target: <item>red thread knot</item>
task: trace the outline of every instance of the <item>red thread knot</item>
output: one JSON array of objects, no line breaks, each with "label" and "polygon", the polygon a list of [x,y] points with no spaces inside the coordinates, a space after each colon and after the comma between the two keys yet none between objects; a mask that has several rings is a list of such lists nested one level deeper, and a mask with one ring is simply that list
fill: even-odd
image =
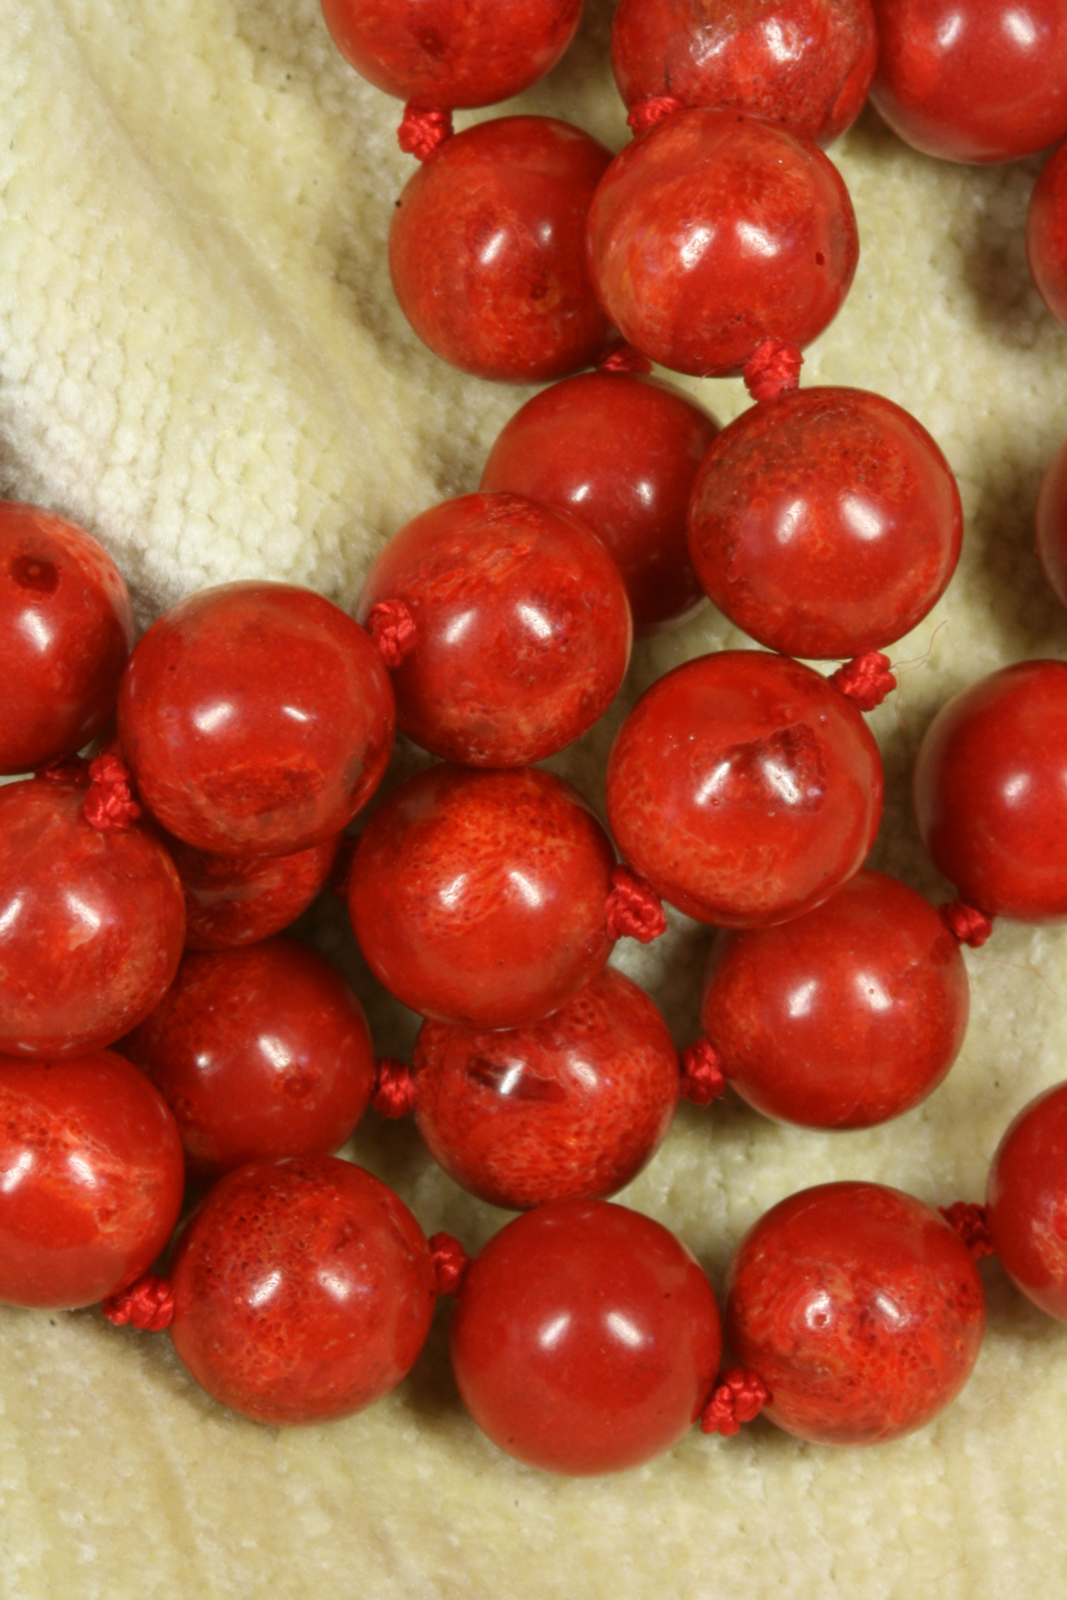
[{"label": "red thread knot", "polygon": [[755,1372],[748,1369],[735,1368],[723,1373],[701,1415],[701,1428],[704,1433],[718,1432],[724,1436],[732,1436],[738,1432],[741,1424],[753,1420],[772,1397],[766,1386]]},{"label": "red thread knot", "polygon": [[70,757],[53,760],[35,773],[35,778],[54,781],[66,781],[84,785],[89,784],[89,762],[83,758],[75,755]]},{"label": "red thread knot", "polygon": [[727,1080],[722,1068],[721,1058],[709,1040],[702,1037],[681,1052],[681,1095],[698,1105],[706,1105],[725,1092]]},{"label": "red thread knot", "polygon": [[377,1059],[375,1083],[371,1099],[374,1109],[386,1118],[397,1119],[414,1111],[417,1097],[416,1082],[412,1067],[397,1059],[382,1057]]},{"label": "red thread knot", "polygon": [[897,681],[890,667],[890,660],[884,653],[871,651],[855,657],[831,674],[828,681],[851,699],[861,711],[870,711],[876,708],[897,685]]},{"label": "red thread knot", "polygon": [[117,1326],[129,1324],[144,1331],[159,1332],[170,1326],[174,1316],[174,1292],[170,1281],[151,1273],[145,1273],[126,1288],[104,1300],[102,1307],[105,1317]]},{"label": "red thread knot", "polygon": [[617,865],[612,871],[610,880],[612,885],[605,904],[605,915],[609,937],[615,940],[625,936],[632,937],[643,943],[648,943],[666,932],[667,920],[661,901],[649,881],[624,865]]},{"label": "red thread knot", "polygon": [[940,918],[959,943],[978,948],[986,942],[992,933],[994,925],[994,919],[962,900],[958,899],[938,907]]},{"label": "red thread knot", "polygon": [[141,808],[132,797],[129,770],[120,758],[112,754],[103,754],[89,764],[90,785],[83,806],[83,812],[88,823],[99,831],[126,831],[142,813]]},{"label": "red thread knot", "polygon": [[648,98],[635,104],[628,114],[627,123],[636,136],[654,126],[666,118],[686,108],[685,103],[674,96],[666,95]]},{"label": "red thread knot", "polygon": [[632,345],[624,343],[602,358],[597,364],[597,371],[612,373],[632,373],[647,374],[653,371],[653,363]]},{"label": "red thread knot", "polygon": [[460,1242],[447,1232],[439,1232],[432,1235],[429,1241],[435,1275],[437,1294],[442,1295],[456,1295],[460,1290],[470,1259]]},{"label": "red thread knot", "polygon": [[959,1236],[975,1261],[995,1253],[995,1247],[988,1224],[986,1208],[978,1204],[959,1201],[945,1207],[938,1208],[940,1213]]},{"label": "red thread knot", "polygon": [[786,343],[775,338],[766,338],[757,345],[742,369],[743,380],[752,398],[757,402],[768,401],[798,388],[803,357],[799,345]]},{"label": "red thread knot", "polygon": [[404,113],[397,135],[400,147],[405,153],[413,155],[421,161],[427,161],[441,145],[453,135],[452,111],[425,107],[410,103],[405,106]]},{"label": "red thread knot", "polygon": [[390,599],[375,604],[368,614],[366,626],[372,640],[380,651],[387,667],[394,669],[398,668],[415,647],[417,634],[416,625],[407,605],[400,599]]}]

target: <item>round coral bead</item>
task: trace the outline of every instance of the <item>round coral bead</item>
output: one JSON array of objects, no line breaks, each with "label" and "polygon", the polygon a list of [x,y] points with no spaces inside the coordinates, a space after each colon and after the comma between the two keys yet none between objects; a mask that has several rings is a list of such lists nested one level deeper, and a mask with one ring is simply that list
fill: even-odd
[{"label": "round coral bead", "polygon": [[177,1353],[196,1381],[221,1403],[254,1420],[273,1425],[316,1423],[350,1415],[382,1399],[408,1374],[425,1342],[437,1297],[430,1248],[410,1211],[390,1189],[364,1170],[332,1157],[320,1155],[252,1162],[219,1180],[179,1240],[172,1271],[175,1307],[170,1333]]},{"label": "round coral bead", "polygon": [[1046,468],[1039,493],[1036,511],[1036,541],[1038,557],[1047,579],[1062,605],[1067,606],[1067,441],[1057,451]]},{"label": "round coral bead", "polygon": [[338,48],[360,75],[390,95],[431,108],[483,107],[513,97],[539,80],[558,62],[574,37],[582,11],[582,0],[466,0],[458,7],[454,0],[322,0],[324,20]]},{"label": "round coral bead", "polygon": [[1032,277],[1047,307],[1060,323],[1067,326],[1067,145],[1061,145],[1045,165],[1032,192],[1026,223],[1026,251]]},{"label": "round coral bead", "polygon": [[67,1309],[96,1303],[125,1287],[147,1269],[165,1245],[177,1221],[183,1196],[184,1170],[181,1146],[174,1120],[158,1091],[129,1062],[106,1050],[67,1060],[22,1061],[0,1056],[0,1301],[26,1307]]},{"label": "round coral bead", "polygon": [[744,1367],[754,1369],[772,1393],[763,1413],[785,1431],[816,1443],[861,1445],[895,1439],[925,1425],[955,1399],[973,1370],[984,1332],[985,1310],[981,1281],[967,1248],[948,1224],[925,1204],[897,1190],[869,1183],[843,1182],[803,1190],[773,1207],[742,1240],[727,1271],[726,1341]]},{"label": "round coral bead", "polygon": [[604,175],[589,211],[589,248],[594,280],[604,307],[626,339],[653,360],[678,371],[705,376],[726,376],[740,372],[759,344],[770,338],[805,347],[830,323],[843,302],[855,272],[859,249],[855,218],[847,190],[835,167],[816,146],[753,118],[715,110],[695,109],[673,115],[626,146]]},{"label": "round coral bead", "polygon": [[422,1026],[414,1053],[417,1125],[431,1153],[455,1181],[491,1204],[517,1211],[566,1198],[606,1198],[628,1183],[651,1158],[669,1130],[679,1095],[679,1065],[672,1039],[655,1005],[637,985],[608,967],[549,1017],[526,1027],[487,1032],[430,1021]]},{"label": "round coral bead", "polygon": [[279,936],[242,949],[186,954],[173,984],[155,1010],[120,1044],[123,1053],[145,1071],[166,1099],[177,1121],[190,1172],[210,1178],[253,1159],[309,1153],[333,1153],[347,1140],[366,1107],[374,1084],[375,1062],[369,1030],[359,1000],[327,960],[295,939]]},{"label": "round coral bead", "polygon": [[112,560],[92,536],[58,515],[31,505],[0,501],[0,678],[6,684],[3,722],[0,726],[0,776],[27,772],[77,752],[100,731],[114,711],[120,680],[136,634],[127,587]]},{"label": "round coral bead", "polygon": [[766,1115],[806,1127],[865,1128],[902,1114],[930,1094],[947,1074],[962,1044],[969,1012],[969,982],[957,942],[925,898],[888,876],[864,870],[817,909],[777,927],[718,933],[710,953],[701,1010],[703,1030],[719,1056],[723,1072],[743,1099]]},{"label": "round coral bead", "polygon": [[1008,162],[1044,149],[1067,134],[1067,15],[1060,0],[873,0],[879,38],[878,62],[870,96],[885,121],[906,143],[929,155],[964,163]]},{"label": "round coral bead", "polygon": [[604,966],[612,947],[604,913],[615,859],[610,840],[583,799],[568,785],[545,771],[481,772],[440,765],[414,776],[398,788],[371,817],[357,847],[348,883],[349,909],[359,946],[376,976],[394,996],[423,1016],[479,1028],[507,1028],[534,1021],[554,1010]]},{"label": "round coral bead", "polygon": [[100,831],[86,820],[83,810],[87,789],[75,782],[34,779],[0,787],[0,1053],[51,1057],[77,1055],[112,1044],[156,1006],[176,972],[184,941],[185,917],[181,884],[168,854],[151,832],[136,824],[124,830]]},{"label": "round coral bead", "polygon": [[1059,1320],[1067,1323],[1067,1084],[1060,1083],[1031,1100],[1012,1121],[994,1153],[987,1186],[986,1218],[998,1257],[1015,1286],[1038,1307]]},{"label": "round coral bead", "polygon": [[462,1399],[480,1428],[504,1451],[542,1470],[577,1475],[608,1473],[639,1465],[673,1446],[696,1419],[712,1388],[721,1349],[719,1312],[709,1283],[689,1250],[661,1224],[628,1209],[600,1201],[572,1201],[542,1206],[510,1223],[494,1237],[467,1270],[451,1325],[452,1366]]},{"label": "round coral bead", "polygon": [[713,442],[696,480],[689,515],[690,550],[701,583],[719,609],[760,643],[783,653],[808,658],[843,658],[878,649],[908,633],[940,598],[956,567],[962,539],[962,511],[956,482],[941,451],[925,429],[903,409],[875,394],[847,388],[801,389],[749,408]]},{"label": "round coral bead", "polygon": [[698,920],[736,928],[782,922],[824,902],[860,868],[876,834],[882,810],[883,776],[877,747],[856,706],[823,678],[801,663],[758,652],[731,651],[694,659],[661,678],[639,700],[614,741],[606,779],[609,823],[624,857],[671,903]]},{"label": "round coral bead", "polygon": [[145,634],[132,655],[119,698],[119,738],[143,799],[160,822],[180,839],[207,852],[234,855],[280,855],[299,851],[337,835],[372,794],[384,772],[392,746],[395,712],[387,670],[366,633],[341,609],[311,590],[267,582],[236,582],[196,593],[169,610]]},{"label": "round coral bead", "polygon": [[863,108],[875,67],[877,44],[874,14],[869,0],[742,0],[728,8],[710,5],[707,0],[620,0],[612,26],[611,62],[620,93],[629,109],[646,100],[668,96],[684,104],[752,114],[781,126],[794,135],[825,145],[842,135]]},{"label": "round coral bead", "polygon": [[498,436],[485,466],[480,486],[483,491],[513,491],[580,517],[604,543],[620,569],[630,603],[636,632],[645,632],[684,619],[703,602],[703,593],[690,562],[686,534],[687,508],[697,470],[718,430],[716,421],[686,397],[653,380],[606,372],[576,375],[536,395],[519,410]]},{"label": "round coral bead", "polygon": [[1040,660],[1017,663],[993,673],[956,696],[937,715],[922,740],[914,772],[915,811],[922,840],[939,871],[955,885],[964,900],[989,916],[1002,915],[1028,922],[1054,922],[1067,918],[1067,662]]},{"label": "round coral bead", "polygon": [[620,571],[600,540],[574,517],[513,494],[476,494],[449,501],[418,516],[391,539],[368,573],[356,614],[373,627],[373,607],[387,600],[401,600],[414,624],[414,646],[392,673],[399,728],[420,745],[447,759],[476,766],[515,767],[541,760],[575,740],[607,709],[621,685],[630,657],[632,630],[629,606]]},{"label": "round coral bead", "polygon": [[398,302],[419,338],[449,364],[484,378],[521,383],[550,381],[592,364],[612,341],[612,330],[596,298],[586,261],[585,226],[592,195],[611,159],[610,152],[580,129],[550,118],[522,116],[487,121],[450,138],[409,180],[395,210],[389,240],[389,266]]},{"label": "round coral bead", "polygon": [[185,897],[187,921],[186,948],[196,950],[219,950],[261,941],[289,926],[313,901],[328,880],[340,848],[341,834],[297,853],[276,857],[234,857],[201,851],[168,834],[165,841],[180,878]]}]

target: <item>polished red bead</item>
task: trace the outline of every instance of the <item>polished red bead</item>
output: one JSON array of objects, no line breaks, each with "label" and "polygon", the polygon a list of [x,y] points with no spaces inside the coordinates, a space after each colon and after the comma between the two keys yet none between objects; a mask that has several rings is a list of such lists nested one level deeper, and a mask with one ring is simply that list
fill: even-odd
[{"label": "polished red bead", "polygon": [[94,1304],[134,1281],[159,1255],[179,1218],[184,1182],[182,1150],[174,1120],[158,1091],[129,1063],[106,1049],[67,1060],[22,1061],[0,1056],[0,1301],[21,1306],[64,1309]]},{"label": "polished red bead", "polygon": [[513,97],[539,80],[557,63],[573,39],[581,14],[583,0],[465,0],[458,6],[454,0],[321,0],[325,22],[338,48],[360,75],[390,95],[428,107],[452,108],[485,106]]},{"label": "polished red bead", "polygon": [[115,708],[121,676],[136,634],[128,590],[111,558],[89,534],[56,514],[31,505],[0,501],[0,679],[6,684],[4,713],[0,731],[0,775],[24,773],[76,753],[103,728]]},{"label": "polished red bead", "polygon": [[901,1114],[924,1099],[944,1078],[961,1047],[968,1019],[969,986],[959,946],[929,902],[907,886],[883,874],[864,870],[817,909],[778,927],[719,932],[710,951],[701,1011],[702,1026],[732,1087],[758,1111],[786,1122],[821,1128],[866,1128]]},{"label": "polished red bead", "polygon": [[604,307],[626,339],[649,358],[677,371],[706,376],[738,374],[764,339],[805,346],[828,326],[842,304],[856,269],[859,249],[855,218],[847,190],[835,167],[816,146],[751,117],[713,110],[695,109],[673,115],[629,144],[610,166],[597,190],[589,215],[590,257],[594,279]]},{"label": "polished red bead", "polygon": [[721,1350],[720,1319],[711,1286],[687,1247],[659,1223],[620,1206],[589,1200],[544,1205],[505,1226],[467,1269],[451,1325],[452,1365],[461,1396],[475,1421],[502,1450],[542,1470],[575,1475],[605,1474],[635,1466],[669,1449],[691,1426],[711,1392]]},{"label": "polished red bead", "polygon": [[402,601],[414,625],[414,644],[392,673],[399,728],[416,742],[448,760],[477,766],[515,767],[541,760],[575,740],[607,709],[622,683],[630,657],[632,630],[629,606],[619,569],[598,538],[574,517],[513,494],[475,494],[454,499],[421,514],[394,535],[368,572],[356,613],[366,625],[376,605],[388,600]]},{"label": "polished red bead", "polygon": [[622,97],[629,108],[645,100],[670,96],[688,106],[703,106],[755,115],[824,146],[831,143],[853,123],[866,101],[878,50],[871,0],[741,0],[727,9],[709,5],[707,0],[621,0],[613,20],[611,54],[613,71]]},{"label": "polished red bead", "polygon": [[1038,1307],[1059,1320],[1067,1323],[1067,1084],[1057,1084],[1028,1102],[1010,1124],[999,1144],[992,1160],[986,1195],[986,1222],[1002,1266],[1018,1289]]},{"label": "polished red bead", "polygon": [[360,1002],[333,966],[315,951],[292,938],[279,936],[245,948],[186,954],[173,984],[155,1010],[120,1045],[122,1052],[146,1072],[165,1098],[177,1121],[191,1174],[211,1177],[259,1157],[335,1152],[348,1139],[369,1101],[375,1074],[373,1046]]},{"label": "polished red bead", "polygon": [[137,823],[125,830],[99,831],[86,820],[83,809],[88,790],[76,782],[34,779],[0,787],[0,1053],[49,1057],[78,1055],[113,1043],[157,1005],[177,970],[184,940],[185,918],[181,884],[168,854],[153,834]]},{"label": "polished red bead", "polygon": [[1067,606],[1067,441],[1055,453],[1045,471],[1039,493],[1036,511],[1036,543],[1038,556],[1046,577],[1062,605]]},{"label": "polished red bead", "polygon": [[177,1353],[196,1381],[221,1403],[257,1421],[277,1425],[323,1422],[358,1412],[388,1394],[409,1372],[424,1344],[437,1296],[430,1247],[411,1212],[389,1188],[364,1170],[332,1157],[319,1155],[253,1162],[228,1174],[215,1185],[181,1237],[171,1269],[176,1308],[170,1332]]},{"label": "polished red bead", "polygon": [[960,693],[939,711],[921,743],[914,774],[915,811],[922,840],[939,871],[953,883],[963,899],[990,916],[1002,915],[1028,922],[1055,922],[1067,918],[1067,662],[1023,661],[997,671]]},{"label": "polished red bead", "polygon": [[621,373],[578,374],[540,393],[527,402],[503,429],[490,452],[481,480],[482,491],[512,491],[581,517],[605,545],[621,571],[632,610],[635,630],[640,633],[683,620],[703,602],[703,593],[690,563],[686,534],[687,509],[696,472],[716,434],[717,422],[687,397],[658,382]]},{"label": "polished red bead", "polygon": [[964,163],[1008,162],[1044,149],[1067,134],[1067,14],[1060,0],[873,0],[879,37],[878,63],[870,96],[885,121],[905,142],[930,155]]},{"label": "polished red bead", "polygon": [[1032,277],[1047,307],[1061,324],[1067,326],[1067,144],[1063,144],[1052,156],[1045,165],[1032,191],[1026,223],[1026,251]]},{"label": "polished red bead", "polygon": [[546,382],[590,366],[611,343],[611,329],[594,293],[586,259],[585,226],[592,195],[611,159],[610,152],[580,129],[547,117],[518,116],[484,122],[448,139],[409,180],[395,209],[389,240],[389,268],[399,304],[420,339],[451,365],[484,378],[521,383]]},{"label": "polished red bead", "polygon": [[860,868],[876,834],[882,810],[883,776],[877,747],[856,706],[813,670],[789,659],[757,652],[729,651],[690,660],[652,685],[630,713],[612,748],[606,779],[609,823],[625,859],[648,878],[661,896],[698,920],[733,927],[761,926],[786,920],[821,904]]},{"label": "polished red bead", "polygon": [[366,633],[338,607],[312,591],[283,584],[240,581],[199,592],[170,609],[145,634],[132,655],[120,695],[118,732],[144,802],[172,834],[206,852],[235,855],[279,855],[300,851],[337,835],[370,797],[384,773],[392,746],[395,714],[387,670]]},{"label": "polished red bead", "polygon": [[341,834],[291,855],[272,857],[235,857],[204,852],[167,834],[165,841],[180,878],[185,898],[187,922],[186,947],[193,950],[219,950],[258,942],[288,927],[310,905],[329,879],[341,845]]},{"label": "polished red bead", "polygon": [[711,447],[696,480],[689,515],[690,550],[701,583],[718,608],[762,645],[803,658],[846,658],[882,648],[910,631],[939,599],[956,568],[962,539],[962,511],[956,481],[936,442],[907,411],[878,395],[855,389],[818,387],[798,390],[751,407],[725,429]]},{"label": "polished red bead", "polygon": [[762,1217],[741,1242],[727,1271],[726,1342],[744,1367],[754,1369],[772,1393],[763,1413],[785,1431],[818,1444],[874,1444],[899,1437],[927,1424],[958,1395],[975,1365],[984,1331],[985,1309],[981,1281],[965,1244],[938,1214],[906,1193],[871,1183],[840,1182],[807,1189],[782,1201]]},{"label": "polished red bead", "polygon": [[518,1211],[565,1198],[606,1198],[628,1183],[648,1163],[669,1130],[679,1095],[679,1061],[666,1025],[649,996],[622,974],[608,967],[549,1017],[519,1029],[483,1031],[430,1021],[422,1026],[414,1053],[417,1125],[431,1153],[455,1181],[491,1204]]},{"label": "polished red bead", "polygon": [[615,856],[609,839],[585,801],[568,785],[546,771],[480,772],[440,764],[410,778],[386,800],[369,821],[356,850],[348,884],[349,909],[359,946],[376,976],[394,996],[424,1017],[481,1028],[507,1028],[534,1021],[554,1010],[603,967],[612,947],[604,913]]}]

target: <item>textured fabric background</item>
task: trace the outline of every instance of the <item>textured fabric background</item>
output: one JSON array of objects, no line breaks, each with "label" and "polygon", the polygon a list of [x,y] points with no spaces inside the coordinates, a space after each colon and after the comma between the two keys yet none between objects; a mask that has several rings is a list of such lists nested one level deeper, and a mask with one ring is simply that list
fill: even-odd
[{"label": "textured fabric background", "polygon": [[[143,622],[189,590],[236,576],[266,575],[309,583],[347,604],[387,535],[433,501],[475,487],[488,444],[525,395],[458,376],[428,354],[407,329],[389,291],[384,248],[393,201],[413,164],[394,145],[398,107],[361,83],[335,53],[312,0],[0,0],[0,488],[73,516],[106,543],[129,578]],[[276,1595],[285,1600],[757,1600],[882,1600],[1066,1595],[1067,1332],[1028,1308],[989,1264],[989,1335],[974,1378],[955,1407],[917,1437],[865,1452],[806,1447],[761,1422],[730,1442],[691,1434],[664,1459],[613,1480],[557,1481],[507,1461],[465,1419],[447,1372],[445,1309],[413,1377],[375,1411],[329,1428],[273,1432],[222,1412],[185,1377],[165,1339],[114,1330],[96,1314],[0,1313],[0,1594],[21,1599],[219,1600]],[[907,151],[869,114],[833,152],[855,198],[864,255],[846,308],[809,355],[804,378],[868,386],[909,407],[941,442],[960,480],[968,526],[962,565],[945,601],[892,655],[910,664],[897,694],[871,719],[886,758],[890,799],[873,860],[936,898],[945,891],[920,851],[907,803],[907,771],[933,711],[964,683],[1012,659],[1065,652],[1067,620],[1042,581],[1032,550],[1031,515],[1042,466],[1067,432],[1067,337],[1044,311],[1026,272],[1021,228],[1038,161],[988,170],[949,167]],[[834,1136],[778,1128],[732,1103],[704,1113],[684,1106],[664,1151],[622,1198],[679,1231],[717,1281],[739,1235],[766,1207],[802,1185],[842,1176],[884,1180],[935,1203],[982,1196],[988,1159],[1008,1119],[1036,1090],[1065,1076],[1066,934],[1004,925],[968,963],[973,985],[972,1025],[956,1070],[926,1105],[881,1130]],[[473,1249],[506,1219],[462,1194],[432,1167],[412,1128],[368,1117],[352,1152],[398,1187],[428,1231],[447,1226]],[[520,107],[569,117],[617,148],[627,136],[606,63],[611,0],[587,0],[587,22],[571,55]],[[685,629],[639,648],[620,706],[556,766],[599,803],[603,759],[618,719],[646,682],[679,660],[742,638],[709,609]],[[692,1036],[705,932],[675,917],[668,940],[619,961],[654,992],[683,1044]],[[414,1020],[375,992],[332,905],[306,930],[357,979],[383,1052],[410,1047]],[[725,420],[746,403],[736,382],[690,386]]]}]

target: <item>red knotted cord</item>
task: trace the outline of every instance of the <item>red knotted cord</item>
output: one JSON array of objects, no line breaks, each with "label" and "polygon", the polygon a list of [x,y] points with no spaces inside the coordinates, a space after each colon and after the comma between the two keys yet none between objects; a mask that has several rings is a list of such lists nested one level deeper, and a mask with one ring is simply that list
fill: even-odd
[{"label": "red knotted cord", "polygon": [[417,636],[416,625],[407,606],[402,600],[390,599],[378,603],[371,608],[367,620],[367,630],[389,669],[397,669],[406,656],[415,648]]},{"label": "red knotted cord", "polygon": [[381,1056],[376,1063],[376,1077],[371,1099],[371,1103],[375,1110],[388,1119],[396,1119],[414,1112],[417,1096],[416,1081],[412,1068],[401,1060]]},{"label": "red knotted cord", "polygon": [[896,678],[890,668],[890,659],[881,652],[870,651],[856,657],[831,674],[828,681],[854,701],[860,710],[867,711],[875,709],[897,685]]},{"label": "red knotted cord", "polygon": [[756,1373],[750,1370],[738,1368],[723,1373],[701,1415],[701,1429],[706,1433],[717,1432],[727,1437],[738,1433],[741,1424],[753,1420],[772,1397],[768,1389]]},{"label": "red knotted cord", "polygon": [[653,368],[651,360],[630,344],[623,344],[601,359],[597,364],[597,371],[604,372],[649,374]]},{"label": "red knotted cord", "polygon": [[446,1232],[437,1232],[429,1240],[435,1274],[438,1295],[454,1295],[458,1293],[471,1260],[458,1240]]},{"label": "red knotted cord", "polygon": [[993,918],[962,900],[958,899],[938,907],[940,918],[959,943],[978,948],[986,942],[992,933],[994,925]]},{"label": "red knotted cord", "polygon": [[120,758],[112,754],[103,754],[89,764],[90,785],[84,803],[83,812],[86,819],[97,831],[126,831],[142,813],[141,808],[132,797],[129,770]]},{"label": "red knotted cord", "polygon": [[666,118],[686,108],[685,103],[673,96],[666,95],[648,98],[635,104],[628,114],[627,123],[635,135],[639,134],[654,126]]},{"label": "red knotted cord", "polygon": [[151,1273],[145,1273],[126,1288],[106,1299],[101,1306],[105,1317],[117,1326],[129,1324],[144,1331],[159,1332],[170,1326],[174,1316],[174,1292],[170,1281]]},{"label": "red knotted cord", "polygon": [[706,1105],[725,1092],[727,1080],[722,1068],[721,1058],[710,1042],[703,1037],[681,1052],[681,1096],[699,1105]]},{"label": "red knotted cord", "polygon": [[422,162],[428,160],[443,143],[453,135],[452,111],[407,104],[397,134],[399,146],[405,153],[413,155]]},{"label": "red knotted cord", "polygon": [[755,402],[768,401],[798,388],[800,371],[803,359],[799,346],[769,337],[757,345],[743,368],[742,377],[749,392]]},{"label": "red knotted cord", "polygon": [[605,904],[605,914],[609,936],[614,940],[626,936],[634,938],[643,943],[648,943],[666,932],[667,920],[661,901],[647,879],[623,865],[617,865],[611,872],[611,888]]},{"label": "red knotted cord", "polygon": [[996,1253],[988,1224],[985,1206],[961,1201],[938,1209],[940,1213],[959,1236],[975,1261]]}]

